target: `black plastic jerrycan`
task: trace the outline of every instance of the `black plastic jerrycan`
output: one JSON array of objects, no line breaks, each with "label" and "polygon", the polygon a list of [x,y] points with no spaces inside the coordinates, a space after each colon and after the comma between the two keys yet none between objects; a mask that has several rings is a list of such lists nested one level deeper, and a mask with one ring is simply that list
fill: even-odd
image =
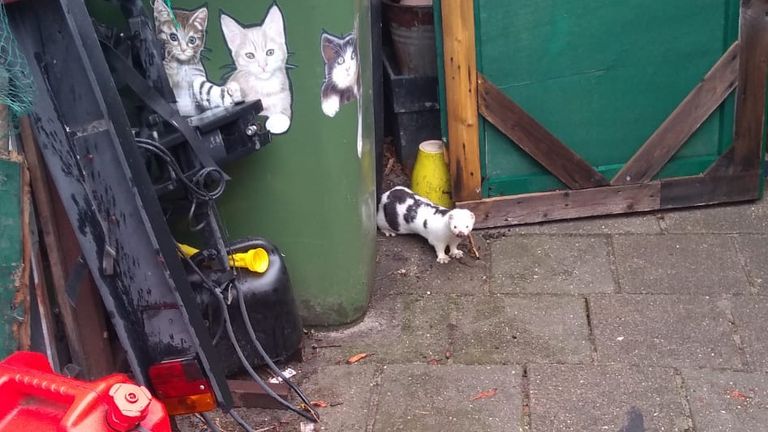
[{"label": "black plastic jerrycan", "polygon": [[[250,364],[255,367],[264,364],[264,360],[251,340],[242,313],[238,295],[242,295],[245,305],[247,316],[251,323],[257,339],[271,359],[276,362],[290,358],[300,348],[303,332],[301,320],[299,316],[288,273],[283,257],[277,247],[263,238],[253,238],[232,243],[227,247],[231,266],[236,260],[236,287],[223,290],[229,316],[236,340]],[[194,284],[198,291],[198,295],[220,363],[228,375],[245,371],[226,330],[224,314],[217,299],[198,284]]]}]

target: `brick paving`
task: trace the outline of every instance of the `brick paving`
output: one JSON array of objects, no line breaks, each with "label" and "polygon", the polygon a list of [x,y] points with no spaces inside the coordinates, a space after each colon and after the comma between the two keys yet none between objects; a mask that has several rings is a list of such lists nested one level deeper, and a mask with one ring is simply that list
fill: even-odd
[{"label": "brick paving", "polygon": [[[476,232],[482,259],[468,258],[437,266],[430,247],[418,237],[378,238],[379,256],[375,290],[367,317],[351,328],[312,332],[306,348],[306,362],[296,366],[311,398],[343,403],[320,410],[324,420],[316,429],[337,432],[431,431],[614,432],[676,431],[685,432],[768,432],[768,202],[680,211],[672,213],[591,219]],[[355,365],[344,365],[344,359],[361,351],[375,354]],[[293,430],[298,421],[288,415],[280,430]],[[486,390],[491,396],[472,400]]]}]

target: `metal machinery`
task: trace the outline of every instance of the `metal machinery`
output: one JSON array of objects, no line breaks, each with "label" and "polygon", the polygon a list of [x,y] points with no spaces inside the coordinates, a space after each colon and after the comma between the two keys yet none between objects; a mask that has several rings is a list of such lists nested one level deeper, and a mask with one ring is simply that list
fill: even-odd
[{"label": "metal machinery", "polygon": [[[38,90],[31,121],[52,180],[60,195],[121,344],[137,383],[150,386],[173,414],[207,411],[217,406],[228,412],[234,406],[225,374],[244,368],[257,380],[253,367],[263,362],[279,373],[269,358],[284,359],[299,348],[302,332],[285,266],[277,247],[259,238],[228,241],[217,214],[215,200],[222,193],[228,178],[218,165],[259,150],[270,141],[258,101],[212,110],[193,118],[180,117],[162,65],[162,53],[141,0],[118,1],[130,30],[121,32],[93,22],[82,0],[22,0],[6,7],[11,26],[27,58]],[[200,250],[180,247],[169,226],[185,225]],[[241,269],[234,254],[247,254],[256,250],[261,269],[254,271]],[[308,418],[318,419],[307,400],[295,386],[286,381],[305,402],[301,410],[281,400],[284,406]]]}]

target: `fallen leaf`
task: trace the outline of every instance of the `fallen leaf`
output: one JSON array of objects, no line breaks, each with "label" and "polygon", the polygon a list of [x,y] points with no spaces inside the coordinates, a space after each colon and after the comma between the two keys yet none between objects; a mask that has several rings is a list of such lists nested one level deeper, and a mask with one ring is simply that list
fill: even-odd
[{"label": "fallen leaf", "polygon": [[473,401],[483,399],[491,398],[495,396],[497,392],[497,388],[493,388],[488,390],[482,391],[470,399]]},{"label": "fallen leaf", "polygon": [[328,402],[320,400],[315,400],[317,401],[311,401],[310,403],[313,407],[322,408],[326,408],[330,406]]},{"label": "fallen leaf", "polygon": [[437,358],[433,358],[429,360],[428,359],[427,364],[434,366],[440,365],[439,364],[440,360],[436,359]]},{"label": "fallen leaf", "polygon": [[354,364],[374,354],[366,353],[360,353],[355,355],[354,355],[347,359],[347,364]]},{"label": "fallen leaf", "polygon": [[728,396],[732,399],[744,401],[747,401],[751,399],[751,397],[745,394],[738,390],[734,389],[728,391]]}]

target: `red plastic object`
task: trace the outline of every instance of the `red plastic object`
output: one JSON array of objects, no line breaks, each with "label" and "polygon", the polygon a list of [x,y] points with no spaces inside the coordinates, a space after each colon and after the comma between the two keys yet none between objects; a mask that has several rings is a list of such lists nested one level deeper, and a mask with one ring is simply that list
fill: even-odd
[{"label": "red plastic object", "polygon": [[162,403],[152,397],[146,388],[138,386],[125,375],[115,374],[93,382],[86,382],[68,378],[56,374],[43,354],[28,352],[17,352],[0,363],[0,432],[102,432],[126,432],[138,430],[153,432],[171,432],[170,420]]}]

